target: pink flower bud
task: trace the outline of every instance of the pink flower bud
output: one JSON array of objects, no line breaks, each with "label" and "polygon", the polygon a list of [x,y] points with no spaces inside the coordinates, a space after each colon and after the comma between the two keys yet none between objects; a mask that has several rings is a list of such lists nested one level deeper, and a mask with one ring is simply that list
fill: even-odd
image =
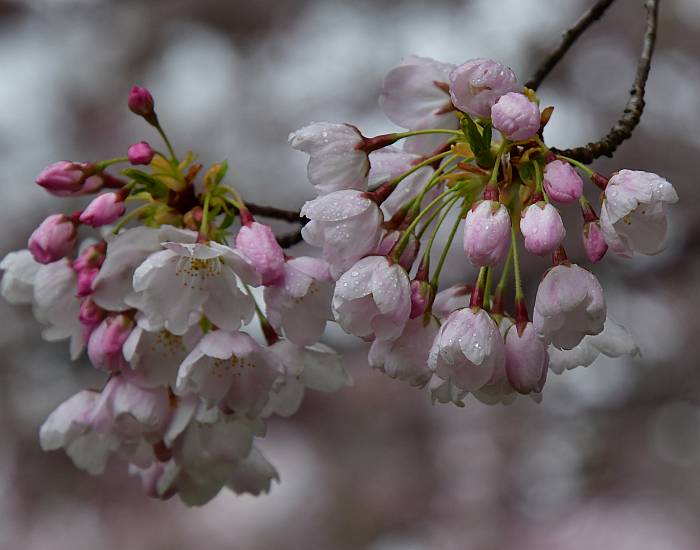
[{"label": "pink flower bud", "polygon": [[530,252],[537,255],[543,256],[551,253],[558,248],[565,236],[566,232],[558,210],[550,204],[546,204],[541,202],[529,206],[523,211],[520,223],[520,229],[525,241],[525,248]]},{"label": "pink flower bud", "polygon": [[255,270],[260,274],[264,285],[270,285],[280,280],[284,275],[284,267],[285,261],[283,249],[279,245],[271,228],[267,225],[256,222],[242,226],[236,238],[236,246],[250,259]]},{"label": "pink flower bud", "polygon": [[145,140],[131,145],[128,149],[127,155],[130,163],[133,165],[148,165],[153,160],[154,152],[150,145]]},{"label": "pink flower bud", "polygon": [[94,267],[88,267],[78,272],[77,291],[76,297],[84,297],[90,295],[93,291],[92,285],[94,280],[99,273],[99,269]]},{"label": "pink flower bud", "polygon": [[154,101],[152,96],[146,88],[136,86],[129,92],[128,103],[129,109],[134,113],[147,119],[152,117],[155,115],[154,110]]},{"label": "pink flower bud", "polygon": [[413,280],[411,283],[411,307],[410,318],[413,319],[419,317],[424,313],[430,300],[430,296],[432,289],[429,283],[425,281]]},{"label": "pink flower bud", "polygon": [[91,175],[86,177],[86,173],[89,173],[89,165],[82,163],[76,163],[68,161],[60,161],[50,165],[43,170],[36,179],[36,183],[44,188],[51,193],[57,196],[74,196],[81,195],[93,192],[99,189],[103,184],[102,177],[98,174]]},{"label": "pink flower bud", "polygon": [[464,227],[464,250],[471,263],[476,266],[494,266],[503,259],[510,243],[510,217],[506,207],[497,201],[485,200],[473,206],[467,215]]},{"label": "pink flower bud", "polygon": [[96,329],[91,333],[88,343],[88,355],[92,363],[96,368],[112,372],[120,369],[126,364],[122,352],[122,347],[129,335],[134,325],[133,320],[124,315],[118,315],[104,319]]},{"label": "pink flower bud", "polygon": [[88,298],[83,301],[80,307],[79,320],[83,328],[83,337],[86,342],[89,341],[90,336],[95,328],[100,324],[106,315],[106,313],[103,309],[96,305],[91,298]]},{"label": "pink flower bud", "polygon": [[537,133],[540,127],[540,117],[539,108],[524,95],[520,93],[510,92],[500,97],[491,110],[491,117],[494,128],[498,130],[507,138],[514,141],[529,139]]},{"label": "pink flower bud", "polygon": [[76,236],[76,228],[74,223],[66,216],[62,214],[55,214],[46,218],[40,225],[31,235],[28,242],[28,247],[36,261],[43,264],[51,263],[60,259],[68,255],[72,250],[75,244]]},{"label": "pink flower bud", "polygon": [[590,261],[595,263],[601,260],[607,251],[608,247],[601,229],[599,221],[590,221],[583,224],[583,244],[587,255]]},{"label": "pink flower bud", "polygon": [[[409,272],[419,252],[420,243],[415,234],[410,234],[407,244],[399,259],[399,264]],[[403,233],[398,230],[393,230],[385,233],[375,252],[376,255],[387,256],[396,244]]]},{"label": "pink flower bud", "polygon": [[532,323],[528,322],[520,335],[516,325],[511,326],[506,334],[505,340],[506,356],[506,373],[508,381],[513,388],[520,393],[525,394],[533,392],[540,393],[546,380],[549,358],[543,337],[537,331]]},{"label": "pink flower bud", "polygon": [[93,200],[82,213],[79,218],[81,222],[92,227],[98,227],[109,224],[115,221],[123,215],[125,211],[125,205],[121,194],[117,193],[106,193],[100,195]]},{"label": "pink flower bud", "polygon": [[489,118],[491,114],[491,109],[498,99],[503,95],[510,92],[516,92],[522,89],[518,84],[515,76],[511,69],[493,60],[479,58],[469,60],[456,68],[449,74],[450,86],[450,92],[453,104],[459,109],[468,114],[483,118]]},{"label": "pink flower bud", "polygon": [[102,241],[102,242],[89,246],[84,249],[73,263],[73,267],[77,272],[88,268],[100,268],[105,258],[106,242]]},{"label": "pink flower bud", "polygon": [[544,188],[549,197],[556,202],[567,203],[577,200],[581,197],[583,189],[583,181],[574,168],[566,162],[555,160],[545,165],[544,176]]}]

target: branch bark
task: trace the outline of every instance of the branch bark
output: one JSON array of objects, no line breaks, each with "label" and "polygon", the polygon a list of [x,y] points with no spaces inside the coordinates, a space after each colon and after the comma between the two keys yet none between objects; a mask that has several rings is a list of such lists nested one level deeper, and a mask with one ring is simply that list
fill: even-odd
[{"label": "branch bark", "polygon": [[560,61],[568,50],[574,43],[590,26],[594,22],[598,20],[615,0],[599,0],[595,5],[582,15],[574,25],[563,33],[561,42],[543,61],[530,79],[525,84],[525,86],[536,91],[539,86]]},{"label": "branch bark", "polygon": [[576,159],[583,163],[589,164],[601,156],[611,157],[614,152],[620,144],[631,136],[634,129],[640,121],[645,105],[644,99],[646,83],[648,78],[657,34],[659,0],[647,0],[645,6],[647,13],[647,25],[643,41],[642,51],[639,59],[636,76],[630,92],[630,96],[621,117],[605,136],[596,142],[591,142],[584,146],[554,152]]}]

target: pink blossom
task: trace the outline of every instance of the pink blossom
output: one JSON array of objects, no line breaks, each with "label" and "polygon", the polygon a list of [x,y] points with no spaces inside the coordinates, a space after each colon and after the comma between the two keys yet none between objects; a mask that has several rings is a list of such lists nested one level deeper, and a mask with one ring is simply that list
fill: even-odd
[{"label": "pink blossom", "polygon": [[550,199],[557,202],[566,203],[577,200],[581,197],[583,190],[583,181],[577,172],[569,163],[559,160],[555,160],[546,164],[544,171],[544,189]]},{"label": "pink blossom", "polygon": [[118,219],[124,214],[126,210],[122,194],[110,192],[99,195],[90,203],[80,216],[81,222],[92,227],[100,227],[112,223]]},{"label": "pink blossom", "polygon": [[233,411],[253,418],[259,416],[268,401],[274,383],[281,375],[276,358],[247,334],[240,332],[231,332],[216,330],[206,334],[185,359],[179,368],[176,385],[177,392],[182,395],[194,392],[211,405],[223,405]]},{"label": "pink blossom", "polygon": [[623,257],[630,258],[636,252],[649,255],[657,254],[664,249],[667,231],[667,220],[664,205],[678,202],[678,196],[672,185],[666,180],[655,174],[641,171],[623,170],[614,175],[609,181],[605,190],[605,198],[601,209],[600,224],[605,239],[612,251]]},{"label": "pink blossom", "polygon": [[413,280],[411,283],[411,307],[410,318],[413,319],[422,316],[428,306],[432,289],[431,285],[425,281]]},{"label": "pink blossom", "polygon": [[122,353],[122,347],[134,326],[133,320],[124,315],[106,317],[91,333],[88,343],[88,357],[96,368],[110,372],[118,371],[127,365]]},{"label": "pink blossom", "polygon": [[272,229],[268,226],[254,221],[247,225],[243,225],[236,237],[236,247],[247,256],[254,268],[262,278],[262,284],[267,285],[276,283],[284,274],[284,253],[277,241]]},{"label": "pink blossom", "polygon": [[598,220],[586,222],[584,225],[582,235],[584,248],[590,261],[594,263],[600,261],[608,250],[608,246]]},{"label": "pink blossom", "polygon": [[524,140],[528,139],[536,135],[540,127],[540,114],[537,105],[529,100],[526,96],[520,93],[513,92],[509,92],[498,99],[491,109],[491,117],[494,128],[500,131],[507,139],[515,141]]},{"label": "pink blossom", "polygon": [[74,247],[76,239],[76,228],[74,222],[66,216],[62,214],[55,214],[46,218],[31,235],[28,242],[28,248],[37,262],[44,264],[52,263],[70,254]]},{"label": "pink blossom", "polygon": [[77,196],[97,191],[103,184],[103,177],[99,174],[87,175],[91,173],[90,166],[84,163],[77,163],[69,161],[60,161],[50,165],[43,170],[36,179],[36,183],[44,188],[52,194],[58,196]]},{"label": "pink blossom", "polygon": [[375,340],[370,348],[368,359],[370,366],[382,371],[390,377],[406,382],[412,386],[423,387],[431,377],[432,373],[428,365],[428,355],[440,325],[435,318],[430,317],[426,324],[421,317],[408,320],[403,331],[396,339],[388,340]]},{"label": "pink blossom", "polygon": [[272,285],[265,287],[264,294],[268,319],[275,330],[282,332],[290,341],[300,346],[307,346],[317,343],[324,331],[327,320],[332,319],[331,306],[333,287],[328,264],[320,259],[309,257],[290,258],[285,262],[283,277]]},{"label": "pink blossom", "polygon": [[441,326],[430,351],[428,364],[437,377],[452,384],[462,391],[476,391],[490,380],[497,369],[501,368],[505,361],[505,346],[497,325],[482,308],[465,308],[452,312]]},{"label": "pink blossom", "polygon": [[316,188],[320,195],[343,190],[354,189],[367,190],[367,177],[370,166],[368,154],[363,148],[365,139],[355,127],[347,124],[340,124],[325,122],[320,122],[304,127],[289,135],[289,142],[293,148],[307,153],[310,157],[308,165],[308,179]]},{"label": "pink blossom", "polygon": [[491,116],[491,109],[498,99],[503,95],[510,92],[517,92],[522,89],[511,69],[493,60],[479,58],[469,60],[456,68],[449,75],[451,100],[457,108],[470,115],[486,119]]},{"label": "pink blossom", "polygon": [[82,391],[63,403],[47,418],[40,430],[40,440],[43,450],[56,450],[62,447],[77,467],[95,475],[103,473],[110,455],[116,454],[146,467],[152,461],[152,452],[149,442],[159,439],[171,414],[167,390],[163,388],[152,390],[141,388],[125,380],[119,375],[110,379],[101,393],[90,391]]},{"label": "pink blossom", "polygon": [[511,226],[510,215],[504,205],[496,201],[484,200],[475,205],[467,214],[464,226],[464,250],[470,262],[476,266],[492,266],[498,264],[504,257],[509,247]]},{"label": "pink blossom", "polygon": [[374,338],[378,340],[395,339],[400,335],[409,317],[411,306],[411,293],[410,284],[406,271],[399,265],[390,263],[386,257],[376,256],[369,256],[358,261],[337,281],[332,303],[333,312],[336,320],[346,332],[365,339]]},{"label": "pink blossom", "polygon": [[561,349],[570,349],[576,346],[585,335],[594,335],[602,332],[606,314],[606,307],[602,288],[593,274],[575,264],[568,265],[562,264],[554,267],[548,271],[538,288],[533,317],[534,326],[544,336],[545,341]]},{"label": "pink blossom", "polygon": [[539,202],[529,206],[523,211],[520,223],[520,230],[524,238],[525,248],[531,253],[542,256],[552,253],[559,247],[566,234],[562,220],[557,209],[550,204]]},{"label": "pink blossom", "polygon": [[521,394],[540,393],[546,380],[549,358],[544,340],[532,323],[528,322],[524,327],[521,334],[516,325],[511,326],[505,336],[506,360],[505,366],[508,381],[513,388]]},{"label": "pink blossom", "polygon": [[383,218],[378,206],[364,193],[354,190],[344,190],[324,195],[306,203],[301,210],[301,215],[312,220],[302,228],[302,235],[305,241],[313,246],[322,247],[324,258],[330,265],[332,277],[336,278],[358,260],[376,249],[382,234],[381,225]]},{"label": "pink blossom", "polygon": [[[449,95],[449,74],[454,69],[454,65],[437,61],[433,59],[415,56],[407,56],[399,66],[391,70],[385,78],[380,99],[380,104],[387,117],[397,125],[410,130],[430,129],[434,128],[457,129],[459,123]],[[428,154],[448,140],[445,135],[434,134],[410,137],[404,144],[407,152]]]},{"label": "pink blossom", "polygon": [[133,144],[128,148],[127,155],[129,162],[133,165],[149,165],[151,162],[155,154],[149,143],[145,141],[140,141],[140,142]]},{"label": "pink blossom", "polygon": [[72,264],[75,270],[79,271],[90,268],[100,268],[105,258],[106,243],[103,241],[99,243],[86,246],[80,250],[78,257]]},{"label": "pink blossom", "polygon": [[133,274],[133,295],[128,298],[129,304],[142,312],[152,330],[164,328],[173,334],[182,335],[204,314],[212,323],[225,330],[236,330],[244,323],[249,322],[254,314],[254,304],[251,298],[239,288],[238,280],[256,286],[260,284],[260,278],[248,259],[238,251],[215,242],[199,243],[163,242],[163,249],[148,256]]}]

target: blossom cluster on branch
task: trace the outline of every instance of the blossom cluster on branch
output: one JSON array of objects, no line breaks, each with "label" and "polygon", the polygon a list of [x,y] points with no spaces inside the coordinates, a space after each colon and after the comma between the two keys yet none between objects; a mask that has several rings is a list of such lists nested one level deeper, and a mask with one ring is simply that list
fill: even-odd
[{"label": "blossom cluster on branch", "polygon": [[[111,456],[125,460],[151,497],[167,498],[177,494],[187,504],[204,504],[225,486],[237,492],[266,492],[278,473],[256,445],[272,415],[290,416],[298,409],[306,389],[334,392],[352,383],[337,354],[319,341],[329,320],[370,344],[369,365],[415,387],[428,387],[434,402],[462,405],[468,393],[484,403],[508,403],[523,394],[539,401],[548,373],[591,364],[600,353],[612,357],[639,352],[626,329],[608,316],[602,286],[591,272],[568,259],[564,246],[566,229],[558,208],[578,202],[582,221],[567,233],[581,236],[588,261],[599,262],[609,249],[623,257],[661,252],[667,233],[665,205],[678,201],[673,186],[656,174],[622,169],[608,178],[546,147],[542,132],[554,109],[541,109],[535,92],[523,87],[509,68],[489,59],[472,59],[458,66],[411,56],[387,75],[379,103],[389,119],[406,130],[367,138],[352,124],[315,123],[290,134],[290,146],[309,154],[308,178],[319,195],[302,207],[304,241],[322,250],[321,258],[292,256],[284,252],[271,228],[257,220],[231,182],[225,161],[205,171],[192,153],[179,157],[162,128],[149,91],[134,87],[128,100],[130,110],[145,119],[161,135],[167,151],[156,151],[146,141],[129,146],[126,156],[88,163],[61,161],[47,167],[36,182],[54,195],[68,198],[98,194],[78,213],[50,215],[30,236],[27,249],[10,253],[2,261],[1,295],[12,303],[31,304],[47,341],[68,340],[75,360],[85,347],[92,365],[107,374],[103,388],[79,392],[59,406],[40,428],[43,449],[64,449],[77,466],[95,475],[104,471]],[[544,273],[530,315],[520,272],[520,248],[536,256],[552,256],[552,266]],[[464,267],[464,282],[447,288],[440,276],[448,259]],[[599,209],[583,195],[586,182],[603,190]],[[439,247],[438,231],[445,225],[447,240]],[[99,229],[92,236],[77,236],[85,227]],[[461,228],[462,246],[452,246]],[[125,163],[118,176],[108,170]]]}]

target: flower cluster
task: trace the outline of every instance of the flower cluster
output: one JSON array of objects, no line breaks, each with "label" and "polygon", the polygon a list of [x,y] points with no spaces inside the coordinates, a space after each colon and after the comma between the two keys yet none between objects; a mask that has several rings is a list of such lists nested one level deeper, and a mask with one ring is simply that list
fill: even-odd
[{"label": "flower cluster", "polygon": [[[70,339],[71,356],[76,359],[85,347],[92,366],[106,373],[103,389],[81,391],[60,405],[41,426],[40,441],[44,450],[63,449],[78,467],[92,474],[102,474],[112,456],[124,459],[150,496],[166,499],[177,493],[186,504],[205,504],[225,486],[237,492],[257,493],[268,491],[278,472],[256,446],[271,415],[290,416],[299,408],[306,388],[333,392],[351,383],[338,355],[318,341],[331,314],[332,280],[328,263],[320,259],[286,256],[269,226],[255,220],[235,189],[226,183],[227,163],[215,165],[204,173],[192,153],[180,160],[160,126],[149,91],[134,87],[128,101],[130,109],[153,126],[164,138],[168,153],[157,152],[145,141],[130,146],[126,156],[93,163],[58,162],[43,170],[36,182],[54,195],[71,198],[99,193],[83,210],[70,215],[52,214],[31,234],[27,249],[8,254],[2,261],[2,296],[12,303],[31,304],[38,320],[46,326],[42,336],[51,341]],[[84,225],[101,230],[91,237],[78,237]],[[122,163],[128,165],[117,177],[107,169]],[[254,288],[259,287],[265,306],[257,307]]]},{"label": "flower cluster", "polygon": [[[507,403],[520,394],[539,400],[549,370],[556,372],[591,363],[600,353],[610,356],[639,353],[627,330],[608,317],[602,286],[590,271],[569,260],[563,247],[567,230],[558,209],[578,201],[581,211],[581,224],[567,233],[580,235],[588,261],[599,262],[609,249],[623,257],[661,252],[667,232],[665,205],[678,201],[673,185],[655,174],[624,169],[608,178],[546,147],[542,134],[554,108],[541,109],[535,92],[523,87],[509,68],[489,59],[473,59],[456,66],[421,57],[410,57],[387,74],[379,102],[387,117],[406,131],[366,138],[354,125],[323,122],[311,124],[289,135],[291,146],[309,155],[308,176],[319,196],[304,205],[301,214],[310,220],[302,231],[306,242],[321,249],[335,283],[332,307],[335,320],[347,332],[371,343],[368,363],[390,376],[418,387],[428,386],[434,401],[462,404],[468,392],[485,403]],[[530,317],[520,272],[520,247],[537,256],[551,256],[553,262],[544,273]],[[466,283],[441,289],[440,274],[461,226],[463,249],[454,255],[479,270]],[[598,215],[584,193],[585,180],[603,191]],[[452,226],[443,250],[433,250],[439,228],[445,223]],[[511,269],[514,275],[512,302],[507,299]]]}]

